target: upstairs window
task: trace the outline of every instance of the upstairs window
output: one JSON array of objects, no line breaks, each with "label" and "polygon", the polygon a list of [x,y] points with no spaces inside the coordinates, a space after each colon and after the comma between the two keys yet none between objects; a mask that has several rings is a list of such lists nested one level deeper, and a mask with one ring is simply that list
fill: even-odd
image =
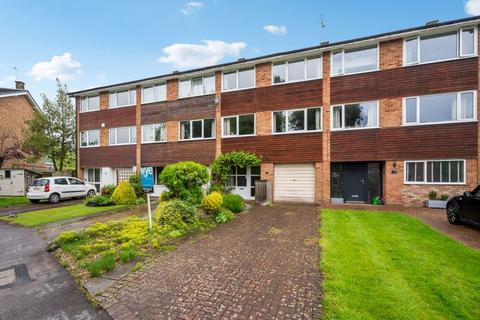
[{"label": "upstairs window", "polygon": [[315,57],[313,58],[307,58],[296,60],[288,61],[280,63],[273,63],[273,83],[280,83],[300,81],[322,78],[322,57]]},{"label": "upstairs window", "polygon": [[378,119],[378,101],[371,101],[369,102],[365,102],[341,105],[333,106],[332,109],[332,117],[331,122],[333,130],[369,128],[374,128],[379,126]]},{"label": "upstairs window", "polygon": [[404,124],[408,125],[450,122],[470,121],[476,119],[476,90],[456,93],[448,93],[414,97],[404,98],[403,119]]},{"label": "upstairs window", "polygon": [[209,75],[207,76],[185,79],[179,81],[179,97],[182,98],[207,94],[211,94],[215,92],[215,75]]},{"label": "upstairs window", "polygon": [[100,101],[99,96],[93,96],[89,97],[82,97],[81,100],[80,112],[84,112],[93,111],[99,110],[100,106]]},{"label": "upstairs window", "polygon": [[180,121],[180,140],[206,139],[215,138],[215,119],[202,119],[198,120]]},{"label": "upstairs window", "polygon": [[136,92],[135,88],[130,90],[111,92],[109,95],[109,107],[112,108],[122,107],[127,106],[131,106],[136,104]]},{"label": "upstairs window", "polygon": [[407,65],[455,59],[461,57],[466,57],[476,55],[476,28],[465,28],[457,31],[434,35],[406,39],[404,45],[404,64]]},{"label": "upstairs window", "polygon": [[83,147],[95,147],[100,145],[100,130],[97,129],[95,130],[80,131],[80,146]]},{"label": "upstairs window", "polygon": [[433,161],[405,161],[405,175],[404,179],[407,184],[465,184],[465,160],[435,160]]},{"label": "upstairs window", "polygon": [[371,46],[362,48],[334,51],[332,54],[331,73],[333,76],[338,75],[344,75],[365,72],[378,70],[378,46]]},{"label": "upstairs window", "polygon": [[255,114],[247,114],[245,115],[234,116],[224,117],[223,120],[223,137],[245,136],[250,135],[255,135]]},{"label": "upstairs window", "polygon": [[252,88],[255,87],[255,68],[248,68],[246,69],[242,69],[230,72],[223,72],[223,91]]},{"label": "upstairs window", "polygon": [[159,142],[166,142],[167,138],[166,133],[166,124],[164,123],[161,123],[157,124],[152,124],[142,125],[142,143]]},{"label": "upstairs window", "polygon": [[110,128],[109,131],[109,145],[116,145],[135,144],[136,142],[136,127],[134,126],[128,126],[126,127]]},{"label": "upstairs window", "polygon": [[320,106],[315,108],[300,109],[281,111],[273,112],[273,125],[272,129],[273,133],[293,133],[297,132],[318,131],[322,131],[321,118],[321,110]]},{"label": "upstairs window", "polygon": [[166,83],[155,85],[150,86],[146,86],[142,88],[142,103],[150,103],[160,101],[165,101],[166,99]]}]

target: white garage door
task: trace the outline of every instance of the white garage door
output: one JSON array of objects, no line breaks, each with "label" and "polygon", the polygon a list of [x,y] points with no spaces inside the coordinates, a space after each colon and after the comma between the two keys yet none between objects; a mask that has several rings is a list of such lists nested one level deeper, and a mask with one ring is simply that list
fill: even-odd
[{"label": "white garage door", "polygon": [[313,164],[290,164],[286,165],[275,165],[274,178],[274,201],[305,202],[311,203],[315,202],[315,170]]}]

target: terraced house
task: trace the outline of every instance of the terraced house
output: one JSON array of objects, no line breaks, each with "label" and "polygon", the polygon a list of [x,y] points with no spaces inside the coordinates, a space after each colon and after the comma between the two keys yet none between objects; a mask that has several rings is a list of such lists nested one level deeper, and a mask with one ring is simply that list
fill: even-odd
[{"label": "terraced house", "polygon": [[262,157],[262,167],[237,168],[231,175],[230,183],[236,192],[249,199],[255,194],[254,182],[259,179],[272,180],[274,200],[324,203],[337,202],[370,202],[373,197],[381,196],[387,204],[420,205],[431,189],[441,194],[451,194],[474,188],[480,181],[478,102],[479,69],[478,50],[478,27],[480,16],[466,19],[440,23],[435,21],[419,27],[334,43],[323,43],[317,46],[207,67],[74,92],[78,115],[78,172],[88,181],[99,185],[117,182],[128,177],[140,166],[153,166],[158,174],[166,164],[184,160],[191,160],[209,165],[219,153],[235,150],[253,151]]}]

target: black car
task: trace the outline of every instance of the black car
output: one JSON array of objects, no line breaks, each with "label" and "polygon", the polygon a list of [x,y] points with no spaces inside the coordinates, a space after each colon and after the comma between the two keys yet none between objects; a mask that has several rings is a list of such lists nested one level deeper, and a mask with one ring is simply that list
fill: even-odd
[{"label": "black car", "polygon": [[452,224],[468,223],[473,224],[480,227],[480,184],[476,189],[471,192],[467,191],[462,195],[458,195],[453,197],[448,200],[446,208],[448,222]]}]

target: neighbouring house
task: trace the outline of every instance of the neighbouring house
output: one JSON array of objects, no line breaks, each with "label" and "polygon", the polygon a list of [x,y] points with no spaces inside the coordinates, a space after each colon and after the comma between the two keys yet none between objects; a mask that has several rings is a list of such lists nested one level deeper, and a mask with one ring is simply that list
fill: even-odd
[{"label": "neighbouring house", "polygon": [[273,200],[318,203],[367,203],[379,195],[388,204],[421,205],[430,190],[436,190],[438,194],[453,194],[474,188],[480,181],[478,102],[479,71],[478,46],[478,27],[480,20],[478,16],[446,22],[432,21],[423,26],[333,43],[324,42],[316,46],[206,67],[84,90],[70,93],[76,99],[78,130],[78,172],[86,181],[100,185],[119,182],[143,166],[154,166],[156,179],[164,166],[177,161],[190,160],[209,165],[220,152],[243,150],[255,152],[262,157],[261,167],[238,168],[232,172],[229,181],[235,192],[249,199],[255,195],[255,180],[262,179],[273,182]]},{"label": "neighbouring house", "polygon": [[[18,141],[22,141],[23,131],[26,125],[25,121],[31,119],[36,112],[41,112],[39,107],[29,92],[25,88],[25,84],[20,81],[15,81],[16,89],[6,88],[0,88],[0,113],[1,117],[0,126],[0,134],[6,132],[15,136]],[[0,169],[0,196],[8,196],[25,195],[29,185],[33,179],[44,173],[51,173],[53,169],[51,165],[46,160],[41,160],[31,163],[24,159],[7,160]]]}]

